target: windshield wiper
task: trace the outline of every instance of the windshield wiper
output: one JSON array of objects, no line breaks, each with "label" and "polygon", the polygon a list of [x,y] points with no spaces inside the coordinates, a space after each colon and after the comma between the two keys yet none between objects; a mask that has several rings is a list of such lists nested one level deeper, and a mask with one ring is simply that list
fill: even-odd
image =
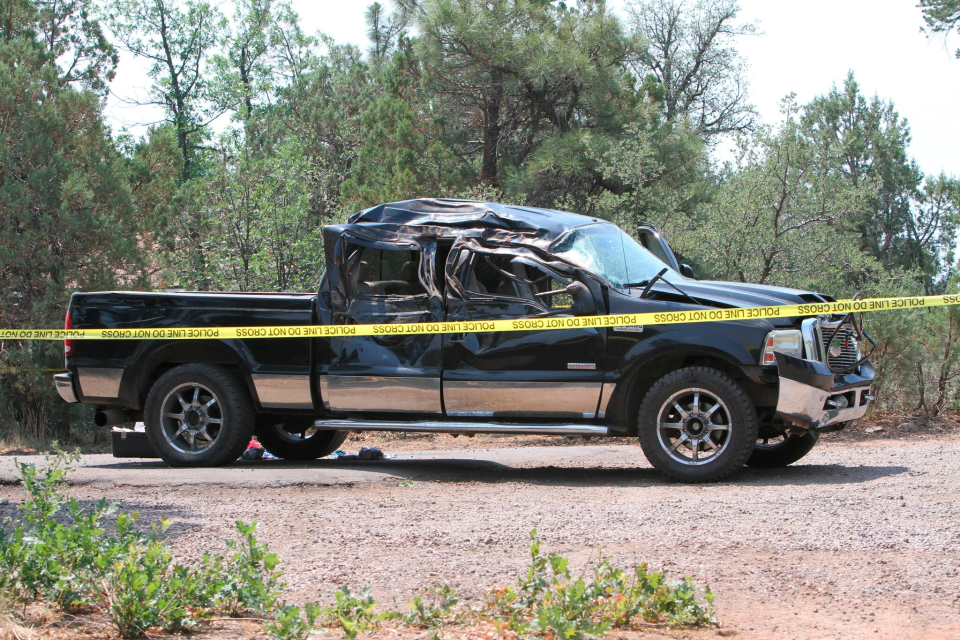
[{"label": "windshield wiper", "polygon": [[656,281],[662,279],[663,275],[668,271],[668,268],[664,268],[651,279],[641,281],[637,283],[630,283],[622,285],[623,289],[645,287],[640,296],[642,298],[646,298],[651,288]]},{"label": "windshield wiper", "polygon": [[653,285],[659,280],[664,280],[664,282],[668,282],[662,277],[668,272],[668,268],[664,268],[654,276],[654,278],[650,279],[646,285],[640,297],[643,299],[648,297],[650,291]]},{"label": "windshield wiper", "polygon": [[706,306],[685,292],[681,290],[668,280],[662,277],[670,270],[668,268],[664,268],[652,278],[638,283],[634,283],[623,285],[624,288],[645,287],[643,291],[640,295],[640,298],[645,299],[649,294],[653,285],[659,280],[661,280],[680,294],[698,306]]}]

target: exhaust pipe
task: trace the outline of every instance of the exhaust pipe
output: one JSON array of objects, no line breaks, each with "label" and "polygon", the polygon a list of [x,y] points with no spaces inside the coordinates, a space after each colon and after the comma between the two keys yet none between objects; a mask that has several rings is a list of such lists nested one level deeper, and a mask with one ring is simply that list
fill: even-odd
[{"label": "exhaust pipe", "polygon": [[120,425],[132,421],[131,417],[124,411],[117,409],[108,409],[95,412],[94,422],[97,427],[111,427]]}]

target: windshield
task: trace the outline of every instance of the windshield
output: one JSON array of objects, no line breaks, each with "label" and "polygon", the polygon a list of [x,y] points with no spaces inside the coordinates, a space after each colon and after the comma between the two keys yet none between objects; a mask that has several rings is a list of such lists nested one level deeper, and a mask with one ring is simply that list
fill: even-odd
[{"label": "windshield", "polygon": [[[636,284],[652,278],[667,265],[616,226],[612,224],[596,224],[573,229],[559,239],[551,248],[552,253],[604,278],[613,286],[620,288],[627,284]],[[683,277],[671,269],[664,274],[664,278],[672,282],[680,282]]]}]

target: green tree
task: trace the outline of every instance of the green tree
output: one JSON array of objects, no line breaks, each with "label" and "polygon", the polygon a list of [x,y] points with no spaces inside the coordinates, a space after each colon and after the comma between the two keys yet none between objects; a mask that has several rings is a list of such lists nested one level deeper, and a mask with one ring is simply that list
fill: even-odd
[{"label": "green tree", "polygon": [[755,123],[756,113],[748,101],[745,63],[734,46],[735,38],[758,33],[755,24],[736,24],[739,7],[735,0],[699,0],[691,4],[676,0],[642,0],[627,6],[634,28],[650,42],[646,49],[631,65],[637,77],[643,79],[643,88],[660,107],[667,121],[684,119],[706,139],[722,134],[749,131]]},{"label": "green tree", "polygon": [[289,136],[301,141],[303,151],[316,173],[310,184],[310,211],[318,223],[327,223],[342,214],[342,184],[349,178],[365,136],[362,121],[363,114],[376,95],[373,76],[359,49],[351,45],[337,45],[326,38],[327,52],[316,56],[310,68],[299,73],[295,81],[281,92],[282,99],[269,114],[270,137],[279,141]]},{"label": "green tree", "polygon": [[506,158],[511,165],[520,166],[540,145],[546,133],[567,134],[584,126],[595,126],[612,116],[610,105],[620,92],[623,63],[638,50],[636,39],[625,33],[618,18],[607,10],[603,3],[585,0],[574,7],[531,0],[460,1],[448,0],[404,0],[400,4],[412,26],[419,34],[417,45],[424,67],[424,80],[438,99],[447,102],[451,111],[475,113],[480,117],[460,122],[466,126],[457,140],[459,153],[479,156],[479,181],[495,186],[500,184],[500,162]]},{"label": "green tree", "polygon": [[860,232],[862,247],[880,261],[888,269],[918,269],[925,275],[928,292],[952,261],[943,262],[943,253],[953,246],[958,222],[957,211],[951,194],[956,193],[956,182],[948,177],[925,179],[916,161],[909,156],[910,130],[907,122],[899,116],[893,104],[875,97],[868,101],[861,93],[851,72],[841,89],[834,88],[827,95],[819,97],[806,106],[803,118],[804,133],[819,147],[822,156],[834,158],[834,168],[855,188],[876,186],[867,206],[860,210],[858,218],[850,220]]},{"label": "green tree", "polygon": [[309,213],[309,189],[313,171],[299,144],[290,139],[278,143],[268,157],[260,158],[251,151],[237,133],[223,141],[216,161],[207,175],[194,181],[186,187],[190,195],[190,205],[194,210],[193,220],[202,220],[204,264],[217,265],[214,270],[195,270],[198,261],[190,254],[198,249],[190,242],[192,226],[179,235],[181,243],[174,252],[179,258],[180,284],[217,290],[264,291],[313,290],[316,286],[323,268],[322,240],[319,226]]},{"label": "green tree", "polygon": [[592,149],[587,156],[595,161],[596,171],[603,175],[608,188],[592,195],[587,201],[585,211],[615,222],[628,232],[642,221],[650,222],[674,239],[675,249],[683,251],[684,230],[691,226],[697,205],[707,198],[715,185],[709,176],[709,158],[698,132],[683,122],[664,122],[651,104],[646,115],[627,125],[619,136],[601,148]]},{"label": "green tree", "polygon": [[278,5],[274,15],[275,19],[271,29],[271,39],[275,47],[276,65],[275,71],[282,80],[284,85],[292,85],[300,81],[303,75],[317,64],[317,52],[318,38],[304,34],[299,21],[299,16],[292,8],[289,3],[285,2]]},{"label": "green tree", "polygon": [[274,11],[275,0],[238,0],[235,5],[235,12],[224,34],[221,44],[221,52],[213,57],[211,73],[214,77],[212,91],[214,98],[223,110],[237,110],[241,121],[248,123],[253,115],[255,104],[264,96],[269,96],[273,89],[274,73],[272,50],[274,45],[272,32],[277,20]]},{"label": "green tree", "polygon": [[178,143],[183,159],[182,179],[187,180],[196,173],[196,150],[205,133],[206,126],[223,112],[223,105],[217,108],[208,93],[207,63],[219,41],[226,22],[219,10],[207,2],[171,0],[114,0],[111,6],[111,28],[125,50],[150,62],[149,74],[153,81],[149,103],[165,108],[168,121],[176,130]]},{"label": "green tree", "polygon": [[379,89],[374,90],[360,117],[361,142],[348,176],[342,186],[344,203],[352,209],[360,209],[380,203],[416,197],[436,197],[458,192],[464,182],[464,166],[447,146],[442,118],[438,117],[429,95],[422,87],[418,60],[409,45],[393,52],[389,61],[381,60],[374,72]]},{"label": "green tree", "polygon": [[176,132],[170,125],[152,129],[141,140],[124,139],[120,149],[126,160],[133,208],[132,214],[139,229],[138,245],[144,254],[146,277],[156,287],[169,287],[176,277],[170,272],[175,240],[174,224],[183,201],[179,184],[182,174],[183,159],[177,144]]},{"label": "green tree", "polygon": [[[64,82],[64,72],[50,52],[41,12],[22,11],[18,14],[6,12],[0,33],[0,229],[0,295],[6,303],[0,309],[0,325],[8,327],[55,327],[62,323],[70,291],[148,286],[146,263],[138,242],[142,230],[133,205],[126,162],[118,153],[104,124],[99,97],[82,86],[98,87],[94,69],[85,80]],[[62,345],[55,343],[8,343],[3,344],[0,380],[0,424],[9,430],[12,422],[26,428],[35,439],[51,434],[64,438],[69,426],[69,408],[56,398],[41,369],[62,367]],[[81,19],[74,15],[66,24]]]},{"label": "green tree", "polygon": [[853,186],[833,169],[838,158],[826,155],[803,134],[796,105],[786,104],[786,120],[776,132],[761,131],[741,140],[734,170],[727,175],[714,198],[700,209],[697,223],[685,239],[684,248],[717,279],[791,286],[811,290],[823,290],[835,294],[862,283],[879,265],[860,249],[859,240],[848,222],[858,217],[873,195],[867,185]]},{"label": "green tree", "polygon": [[396,47],[398,39],[403,37],[405,32],[405,23],[402,14],[398,13],[388,16],[384,5],[378,2],[374,2],[368,6],[365,15],[365,19],[367,26],[367,36],[371,43],[370,56],[373,61],[378,62],[388,57]]},{"label": "green tree", "polygon": [[[960,33],[960,0],[920,0],[919,6],[922,10],[927,30],[929,34],[943,33],[945,36],[955,29]],[[960,47],[956,52],[956,57],[960,59]]]}]

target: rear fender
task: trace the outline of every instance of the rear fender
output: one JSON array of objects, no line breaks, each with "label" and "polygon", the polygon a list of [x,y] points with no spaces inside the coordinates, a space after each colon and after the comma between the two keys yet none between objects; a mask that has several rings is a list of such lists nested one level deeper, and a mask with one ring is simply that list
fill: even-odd
[{"label": "rear fender", "polygon": [[133,376],[125,375],[121,391],[121,398],[133,408],[140,409],[153,383],[164,371],[180,364],[194,363],[217,364],[236,368],[240,371],[252,398],[256,398],[250,376],[256,365],[251,353],[242,340],[226,340],[222,341],[206,341],[144,342],[133,361],[142,363],[137,374]]}]

